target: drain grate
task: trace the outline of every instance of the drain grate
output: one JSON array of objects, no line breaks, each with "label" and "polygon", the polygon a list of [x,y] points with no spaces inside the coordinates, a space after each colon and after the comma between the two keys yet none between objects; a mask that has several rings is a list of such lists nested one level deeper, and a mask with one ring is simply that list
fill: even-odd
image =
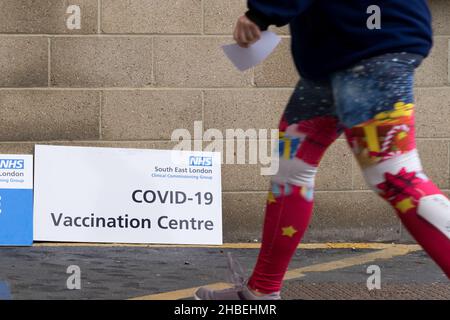
[{"label": "drain grate", "polygon": [[283,299],[321,300],[450,300],[450,285],[441,283],[425,284],[420,284],[416,283],[408,284],[403,283],[399,284],[394,283],[388,284],[382,284],[381,290],[368,290],[364,283],[332,283],[328,282],[322,283],[305,283],[301,281],[289,281],[285,283],[283,291]]}]

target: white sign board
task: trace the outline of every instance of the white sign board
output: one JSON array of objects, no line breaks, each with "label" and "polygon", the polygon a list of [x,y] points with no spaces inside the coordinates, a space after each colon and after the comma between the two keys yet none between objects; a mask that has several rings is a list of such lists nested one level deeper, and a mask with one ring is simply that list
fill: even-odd
[{"label": "white sign board", "polygon": [[179,151],[55,146],[36,145],[35,154],[34,240],[40,241],[143,243],[186,244],[222,244],[221,165],[220,153]]},{"label": "white sign board", "polygon": [[27,246],[32,245],[33,239],[33,164],[33,159],[32,155],[20,155],[0,154],[0,246]]}]

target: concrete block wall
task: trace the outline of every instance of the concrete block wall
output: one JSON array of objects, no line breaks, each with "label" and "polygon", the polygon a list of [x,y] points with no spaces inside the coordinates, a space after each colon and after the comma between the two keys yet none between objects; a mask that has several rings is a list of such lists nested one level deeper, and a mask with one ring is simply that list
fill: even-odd
[{"label": "concrete block wall", "polygon": [[[203,120],[205,128],[276,128],[279,117],[298,78],[290,56],[288,28],[275,29],[284,39],[273,55],[261,65],[244,73],[237,72],[221,53],[220,46],[232,42],[231,34],[236,18],[245,11],[245,0],[0,0],[0,153],[32,153],[35,143],[142,148],[169,148],[175,144],[169,140],[172,131],[177,128],[193,129],[194,120]],[[410,241],[391,208],[369,191],[344,140],[340,139],[330,149],[319,169],[314,217],[304,241]],[[426,171],[443,190],[450,190],[450,83],[449,74],[450,0],[430,0],[434,17],[435,46],[432,54],[417,73],[417,133],[419,147]],[[259,165],[223,165],[223,208],[225,241],[253,241],[260,238],[268,179],[259,175]],[[79,5],[81,9],[81,30],[68,30],[65,23],[68,5]]]}]

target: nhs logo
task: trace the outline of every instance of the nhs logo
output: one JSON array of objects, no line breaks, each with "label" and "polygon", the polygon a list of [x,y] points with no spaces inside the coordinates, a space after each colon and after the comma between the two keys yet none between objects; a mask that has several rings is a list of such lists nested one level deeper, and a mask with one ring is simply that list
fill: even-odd
[{"label": "nhs logo", "polygon": [[0,159],[0,169],[13,169],[20,170],[24,169],[24,160],[22,159]]},{"label": "nhs logo", "polygon": [[189,166],[212,166],[212,157],[191,156],[190,156],[189,161]]}]

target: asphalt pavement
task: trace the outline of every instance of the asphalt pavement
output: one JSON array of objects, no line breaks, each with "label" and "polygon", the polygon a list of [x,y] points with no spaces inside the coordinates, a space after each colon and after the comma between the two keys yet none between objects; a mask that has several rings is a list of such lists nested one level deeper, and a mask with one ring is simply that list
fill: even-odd
[{"label": "asphalt pavement", "polygon": [[[0,299],[9,297],[15,299],[136,299],[161,300],[192,299],[192,294],[197,287],[205,285],[220,288],[227,287],[227,253],[231,252],[250,274],[258,254],[257,243],[224,245],[220,247],[97,245],[74,244],[38,244],[32,247],[0,247]],[[300,247],[293,258],[286,276],[282,293],[284,299],[450,299],[450,283],[444,274],[424,252],[416,245],[368,244],[313,244]]]}]

